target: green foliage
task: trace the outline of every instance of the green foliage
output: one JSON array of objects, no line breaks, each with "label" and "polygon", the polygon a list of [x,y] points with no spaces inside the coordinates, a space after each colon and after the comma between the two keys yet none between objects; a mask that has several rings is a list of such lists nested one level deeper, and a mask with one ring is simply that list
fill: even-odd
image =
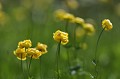
[{"label": "green foliage", "polygon": [[[119,72],[120,74],[120,62],[119,64],[120,58],[120,48],[119,50],[120,44],[120,36],[119,38],[120,30],[120,19],[120,11],[119,13],[120,7],[120,1],[118,0],[75,0],[80,5],[76,8],[71,8],[71,7],[66,1],[68,0],[1,0],[0,3],[0,57],[0,79],[23,79],[23,74],[21,69],[20,64],[21,61],[16,58],[13,53],[13,52],[18,44],[18,42],[26,39],[30,39],[33,43],[33,47],[35,47],[38,41],[47,44],[48,48],[48,53],[42,56],[40,59],[36,60],[32,60],[30,73],[32,74],[32,79],[56,79],[56,58],[57,42],[54,41],[53,37],[53,33],[57,30],[59,29],[64,31],[65,25],[65,21],[60,21],[54,17],[54,11],[61,8],[75,15],[76,16],[84,18],[85,21],[94,25],[96,30],[94,35],[92,36],[86,36],[85,41],[83,41],[84,37],[76,39],[77,41],[76,45],[79,47],[79,43],[82,44],[85,42],[87,44],[87,48],[85,50],[81,48],[78,48],[78,49],[73,46],[74,42],[73,35],[73,30],[75,25],[72,23],[69,24],[68,30],[70,43],[65,46],[61,46],[60,53],[60,79],[92,79],[92,78],[95,74],[94,70],[94,66],[92,62],[94,58],[94,53],[97,40],[98,36],[102,29],[101,25],[101,21],[106,18],[110,19],[113,24],[113,28],[112,30],[107,32],[103,32],[98,47],[98,54],[97,58],[99,61],[99,68],[98,66],[99,74],[98,78],[105,79],[119,79],[120,77]],[[26,72],[27,70],[25,61],[23,61],[23,66],[25,78],[26,79],[28,74]],[[70,59],[69,60],[70,66],[69,68],[68,62],[68,58],[67,51],[69,51],[69,55]],[[78,68],[73,68],[76,67]]]}]

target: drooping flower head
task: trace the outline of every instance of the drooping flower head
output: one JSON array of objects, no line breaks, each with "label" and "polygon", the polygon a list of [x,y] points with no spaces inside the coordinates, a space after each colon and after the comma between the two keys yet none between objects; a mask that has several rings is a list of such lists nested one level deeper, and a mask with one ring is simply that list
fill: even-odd
[{"label": "drooping flower head", "polygon": [[35,48],[29,48],[26,50],[27,54],[28,57],[32,57],[34,59],[39,59],[39,58],[42,54],[43,53]]},{"label": "drooping flower head", "polygon": [[43,54],[47,53],[47,45],[43,44],[39,42],[38,43],[36,47],[37,50],[41,51],[42,55]]},{"label": "drooping flower head", "polygon": [[61,40],[61,44],[65,45],[66,44],[69,42],[68,37],[68,33],[60,31],[61,30],[57,30],[54,34],[53,32],[53,37],[55,41],[60,42]]},{"label": "drooping flower head", "polygon": [[89,35],[90,35],[94,34],[95,30],[95,29],[93,25],[89,23],[85,23],[83,26],[83,27],[87,33]]},{"label": "drooping flower head", "polygon": [[18,43],[18,47],[21,48],[28,48],[32,46],[32,44],[31,40],[23,40],[25,41],[21,41]]},{"label": "drooping flower head", "polygon": [[18,48],[14,51],[14,55],[16,55],[19,60],[26,60],[26,56],[27,54],[25,50],[25,48]]},{"label": "drooping flower head", "polygon": [[110,30],[114,27],[113,26],[109,19],[104,19],[102,22],[102,27],[106,29],[104,30]]}]

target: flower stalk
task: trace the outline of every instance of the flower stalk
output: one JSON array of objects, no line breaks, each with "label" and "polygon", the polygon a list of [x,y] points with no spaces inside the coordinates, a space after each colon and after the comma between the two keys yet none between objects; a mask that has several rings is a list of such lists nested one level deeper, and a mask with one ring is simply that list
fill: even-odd
[{"label": "flower stalk", "polygon": [[102,22],[102,26],[103,28],[99,35],[96,46],[95,51],[95,60],[93,62],[95,65],[95,79],[99,79],[98,78],[99,73],[97,69],[98,65],[97,54],[98,45],[102,34],[104,30],[107,31],[111,30],[113,27],[113,26],[109,19],[104,19]]},{"label": "flower stalk", "polygon": [[57,57],[56,55],[57,59],[57,79],[60,79],[60,71],[59,66],[60,54],[60,48],[61,40],[58,44],[56,53]]},{"label": "flower stalk", "polygon": [[97,53],[98,45],[102,34],[105,28],[103,28],[99,35],[99,36],[97,40],[95,51],[95,58],[94,62],[95,66],[95,79],[99,78],[98,77],[97,65],[98,66]]}]

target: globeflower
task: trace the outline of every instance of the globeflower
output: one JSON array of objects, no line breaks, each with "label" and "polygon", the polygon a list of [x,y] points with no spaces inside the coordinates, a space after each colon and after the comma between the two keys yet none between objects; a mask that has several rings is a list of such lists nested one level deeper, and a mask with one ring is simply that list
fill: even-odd
[{"label": "globeflower", "polygon": [[85,23],[83,26],[83,27],[88,35],[92,35],[95,31],[95,29],[93,25],[89,23]]},{"label": "globeflower", "polygon": [[34,59],[38,59],[42,54],[43,53],[35,48],[29,48],[25,51],[27,52],[27,56],[33,58]]},{"label": "globeflower", "polygon": [[75,18],[73,14],[69,13],[65,13],[63,16],[63,19],[66,20],[70,21],[70,22]]},{"label": "globeflower", "polygon": [[66,0],[67,6],[72,9],[77,9],[79,6],[79,4],[77,0]]},{"label": "globeflower", "polygon": [[74,19],[74,15],[70,13],[69,13],[62,9],[59,9],[55,11],[55,17],[56,17],[61,20],[65,20],[72,21]]},{"label": "globeflower", "polygon": [[43,54],[47,53],[47,45],[43,44],[39,42],[38,43],[36,47],[37,51],[38,50]]},{"label": "globeflower", "polygon": [[106,29],[104,30],[110,30],[114,27],[113,26],[109,19],[104,19],[102,22],[102,27]]},{"label": "globeflower", "polygon": [[66,13],[64,9],[59,9],[55,11],[55,17],[61,20],[63,20],[63,17],[65,13]]},{"label": "globeflower", "polygon": [[68,33],[60,31],[61,30],[57,30],[54,34],[53,32],[53,37],[55,41],[60,42],[62,42],[60,43],[64,45],[67,44],[69,42],[68,37]]},{"label": "globeflower", "polygon": [[85,23],[84,19],[83,19],[79,17],[75,17],[72,22],[78,24],[80,24],[81,25]]},{"label": "globeflower", "polygon": [[25,48],[18,48],[14,51],[14,55],[16,55],[19,60],[26,60],[27,53],[25,52]]},{"label": "globeflower", "polygon": [[18,48],[28,48],[32,46],[32,44],[31,40],[23,40],[25,41],[20,41],[18,44]]}]

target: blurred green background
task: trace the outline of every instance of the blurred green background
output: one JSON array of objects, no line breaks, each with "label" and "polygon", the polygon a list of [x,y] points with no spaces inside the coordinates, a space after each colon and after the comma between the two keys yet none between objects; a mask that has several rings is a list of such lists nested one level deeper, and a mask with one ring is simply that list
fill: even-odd
[{"label": "blurred green background", "polygon": [[[89,76],[93,73],[94,67],[91,61],[93,60],[96,43],[97,39],[100,32],[102,30],[101,25],[101,21],[106,18],[110,19],[113,25],[113,29],[112,30],[107,32],[103,32],[102,36],[99,43],[98,50],[98,54],[99,54],[98,58],[100,62],[101,69],[100,70],[101,79],[120,79],[120,34],[120,4],[120,0],[0,0],[0,79],[22,79],[22,73],[20,65],[20,60],[19,60],[14,56],[13,52],[17,47],[18,42],[27,39],[31,39],[34,48],[36,46],[37,42],[41,42],[47,44],[48,46],[48,53],[40,57],[42,62],[41,63],[39,59],[37,60],[33,60],[32,62],[31,69],[30,71],[34,78],[35,79],[41,79],[39,75],[42,75],[42,79],[54,79],[56,65],[55,60],[56,62],[56,54],[57,42],[55,42],[53,38],[53,34],[56,30],[60,29],[64,31],[64,29],[65,23],[58,20],[54,17],[54,11],[58,9],[63,9],[73,14],[82,18],[86,21],[91,23],[95,26],[96,32],[92,37],[88,36],[86,39],[87,45],[88,43],[88,48],[85,50],[83,50],[78,54],[80,67],[82,64],[84,59],[85,63],[85,70],[83,71],[90,73],[90,74],[86,75],[81,71],[79,73],[77,78],[73,74],[74,78],[73,79],[93,79]],[[61,72],[62,78],[60,79],[71,79],[70,77],[69,76],[69,72],[66,72],[68,70],[67,63],[67,57],[65,48],[61,45]],[[23,65],[24,69],[26,69],[26,63],[24,60]],[[70,50],[69,49],[71,55],[72,52],[70,48]],[[70,30],[72,25],[71,23]]]}]

